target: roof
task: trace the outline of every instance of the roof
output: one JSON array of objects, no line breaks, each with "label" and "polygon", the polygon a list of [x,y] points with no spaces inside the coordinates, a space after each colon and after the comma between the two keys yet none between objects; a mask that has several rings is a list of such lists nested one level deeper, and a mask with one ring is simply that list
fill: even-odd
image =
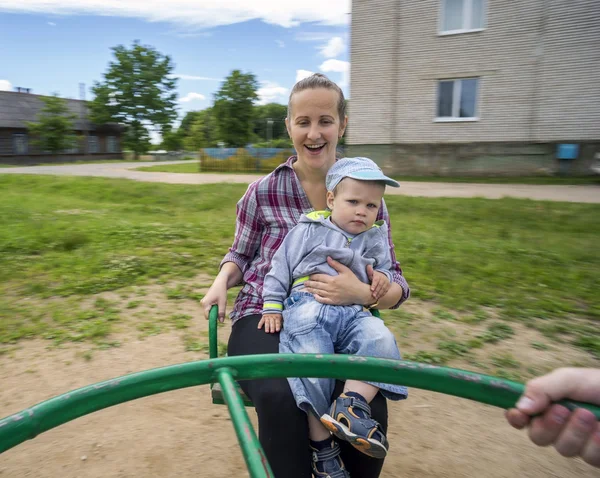
[{"label": "roof", "polygon": [[[25,93],[6,91],[0,91],[0,128],[26,128],[26,122],[31,121],[33,122],[37,120],[37,115],[44,106],[43,96]],[[66,99],[69,110],[78,117],[74,122],[75,130],[92,130],[96,128],[87,118],[88,113],[87,102],[80,100]],[[82,106],[85,116],[82,120]]]}]

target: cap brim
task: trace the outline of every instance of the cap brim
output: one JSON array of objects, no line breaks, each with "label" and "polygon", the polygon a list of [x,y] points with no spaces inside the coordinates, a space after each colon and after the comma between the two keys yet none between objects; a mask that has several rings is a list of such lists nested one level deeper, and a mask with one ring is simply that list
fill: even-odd
[{"label": "cap brim", "polygon": [[369,170],[367,171],[356,171],[347,175],[348,177],[359,180],[372,181],[379,181],[383,182],[387,185],[394,187],[400,187],[400,183],[386,176],[382,173],[378,171]]}]

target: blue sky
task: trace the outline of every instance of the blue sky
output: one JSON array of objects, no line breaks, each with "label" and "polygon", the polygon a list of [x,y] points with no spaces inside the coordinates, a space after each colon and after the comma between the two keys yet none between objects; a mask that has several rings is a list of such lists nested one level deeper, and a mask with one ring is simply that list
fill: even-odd
[{"label": "blue sky", "polygon": [[31,88],[35,94],[59,93],[62,97],[79,98],[79,83],[85,83],[87,99],[91,98],[90,88],[95,80],[101,80],[112,54],[110,48],[118,44],[130,45],[137,39],[172,57],[175,64],[175,74],[179,76],[178,87],[180,113],[209,107],[222,79],[235,69],[254,73],[259,81],[261,102],[286,103],[289,92],[294,83],[308,72],[324,72],[348,93],[349,73],[348,53],[350,0],[304,0],[297,2],[282,0],[14,0],[0,0],[0,89],[11,89],[18,86]]}]

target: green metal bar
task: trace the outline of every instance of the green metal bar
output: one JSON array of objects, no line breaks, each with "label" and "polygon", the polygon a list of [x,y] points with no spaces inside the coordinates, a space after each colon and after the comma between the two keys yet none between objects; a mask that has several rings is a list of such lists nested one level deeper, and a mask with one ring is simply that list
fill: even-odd
[{"label": "green metal bar", "polygon": [[[0,453],[55,427],[90,413],[127,401],[172,390],[215,382],[217,370],[225,367],[235,371],[237,380],[279,377],[328,377],[340,379],[352,379],[404,385],[469,399],[506,409],[513,407],[525,388],[522,384],[472,372],[411,362],[345,355],[283,354],[268,354],[264,355],[238,356],[184,363],[135,373],[84,387],[46,401],[0,420]],[[600,419],[600,407],[572,402],[561,402],[571,409],[581,407],[589,409]]]},{"label": "green metal bar", "polygon": [[228,368],[222,368],[217,371],[218,378],[222,388],[224,398],[229,410],[235,431],[246,462],[251,478],[272,478],[274,477],[267,459],[262,448],[246,412],[243,400],[237,389],[237,385],[232,375],[233,371]]},{"label": "green metal bar", "polygon": [[218,354],[218,342],[217,338],[218,318],[218,307],[215,305],[213,305],[210,310],[209,315],[209,357],[212,359],[217,358]]}]

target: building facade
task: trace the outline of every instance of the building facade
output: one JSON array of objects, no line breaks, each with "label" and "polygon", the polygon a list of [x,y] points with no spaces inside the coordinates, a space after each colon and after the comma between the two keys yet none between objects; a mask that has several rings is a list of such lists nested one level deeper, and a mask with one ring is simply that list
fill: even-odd
[{"label": "building facade", "polygon": [[41,96],[32,94],[25,90],[11,92],[7,91],[0,91],[0,164],[32,164],[55,161],[60,162],[85,159],[122,159],[121,140],[123,128],[117,124],[95,125],[89,119],[89,112],[85,101],[69,99],[65,100],[71,113],[75,115],[74,127],[77,138],[76,145],[72,148],[56,155],[41,151],[35,146],[32,138],[27,129],[27,122],[36,122],[39,111],[45,106]]},{"label": "building facade", "polygon": [[[397,174],[522,174],[552,172],[562,169],[571,173],[585,173],[600,148],[600,2],[595,0],[357,0],[352,4],[350,120],[347,142],[348,153],[370,155],[388,171]],[[559,160],[562,143],[571,143],[569,159]]]}]

